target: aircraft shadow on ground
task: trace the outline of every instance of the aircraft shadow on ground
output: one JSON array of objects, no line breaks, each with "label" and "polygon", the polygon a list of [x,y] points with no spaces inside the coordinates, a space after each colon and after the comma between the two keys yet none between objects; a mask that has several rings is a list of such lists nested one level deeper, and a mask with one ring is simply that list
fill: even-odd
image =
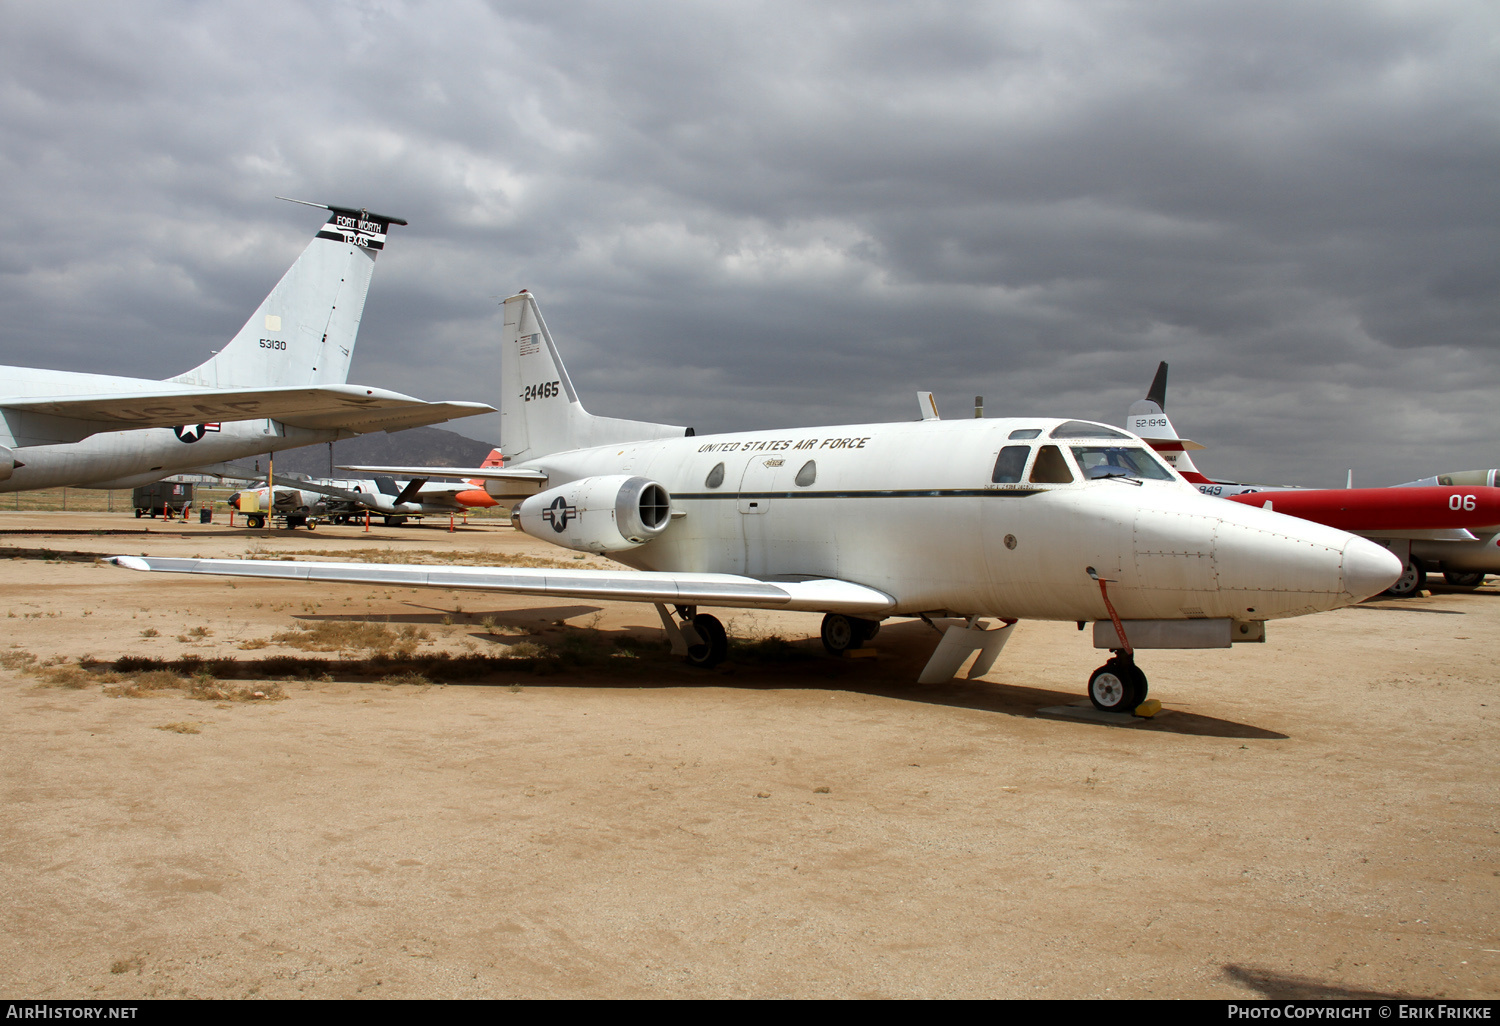
[{"label": "aircraft shadow on ground", "polygon": [[1362,603],[1347,608],[1361,610],[1390,611],[1452,615],[1467,615],[1464,611],[1404,605],[1373,605]]},{"label": "aircraft shadow on ground", "polygon": [[[487,620],[495,627],[526,630],[526,636],[491,633],[489,627],[469,631],[468,638],[492,646],[495,656],[517,642],[529,640],[547,647],[562,642],[564,664],[543,666],[540,676],[520,665],[503,683],[510,684],[523,674],[531,683],[584,688],[685,688],[711,686],[748,690],[831,689],[913,702],[1030,718],[1056,719],[1042,709],[1075,704],[1084,697],[1080,691],[1060,691],[987,679],[955,679],[941,685],[915,683],[939,636],[920,620],[884,625],[872,646],[879,654],[874,658],[828,657],[818,638],[786,639],[772,644],[763,639],[733,643],[729,661],[712,669],[694,668],[669,655],[660,628],[638,627],[607,629],[560,625],[560,621],[600,612],[597,606],[575,605],[487,611],[421,607],[425,611],[400,614],[301,614],[295,618],[304,622],[366,622],[402,625],[441,623],[445,619],[470,629]],[[1162,715],[1127,728],[1184,735],[1284,741],[1289,735],[1251,725],[1169,709]],[[501,681],[478,677],[449,683],[493,686]],[[434,673],[441,677],[443,657],[424,657]],[[1073,722],[1110,730],[1111,723],[1068,719]],[[989,677],[1005,675],[1004,655]],[[628,659],[609,658],[613,653],[631,653]]]},{"label": "aircraft shadow on ground", "polygon": [[1409,994],[1368,990],[1342,986],[1306,977],[1291,975],[1257,967],[1229,964],[1223,967],[1224,974],[1234,981],[1256,990],[1263,999],[1304,1001],[1315,1000],[1361,1000],[1365,1001],[1428,1000]]}]

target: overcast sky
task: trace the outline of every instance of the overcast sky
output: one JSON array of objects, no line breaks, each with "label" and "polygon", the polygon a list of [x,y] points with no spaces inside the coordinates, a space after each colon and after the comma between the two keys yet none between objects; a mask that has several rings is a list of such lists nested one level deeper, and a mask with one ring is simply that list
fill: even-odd
[{"label": "overcast sky", "polygon": [[[431,398],[498,403],[499,300],[524,286],[533,290],[591,412],[729,430],[915,418],[917,389],[934,390],[945,416],[968,416],[976,393],[992,415],[1078,416],[1119,424],[1163,358],[1172,364],[1168,408],[1181,432],[1210,446],[1198,463],[1211,476],[1316,485],[1389,484],[1440,471],[1500,464],[1500,10],[1494,0],[946,3],[610,2],[0,2],[0,362],[165,378],[198,363],[236,331],[319,226],[318,212],[272,200],[277,193],[405,217],[376,268],[350,379]],[[449,425],[486,441],[498,435],[497,417]]]}]

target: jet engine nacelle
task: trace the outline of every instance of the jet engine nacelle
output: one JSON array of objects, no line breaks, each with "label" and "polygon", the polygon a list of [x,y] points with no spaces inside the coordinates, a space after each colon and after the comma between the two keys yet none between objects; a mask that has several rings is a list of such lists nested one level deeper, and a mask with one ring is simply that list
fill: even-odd
[{"label": "jet engine nacelle", "polygon": [[512,524],[529,535],[571,549],[601,553],[635,548],[658,537],[670,523],[670,495],[662,485],[642,476],[612,475],[585,478],[549,489],[526,499],[513,509]]},{"label": "jet engine nacelle", "polygon": [[0,445],[0,481],[6,480],[10,478],[17,466],[25,465],[17,462],[15,452],[9,448]]}]

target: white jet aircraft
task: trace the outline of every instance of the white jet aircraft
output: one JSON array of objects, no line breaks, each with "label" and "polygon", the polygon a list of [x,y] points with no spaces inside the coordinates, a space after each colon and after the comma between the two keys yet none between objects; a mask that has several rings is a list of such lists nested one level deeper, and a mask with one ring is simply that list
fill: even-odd
[{"label": "white jet aircraft", "polygon": [[889,617],[918,617],[940,627],[942,637],[919,680],[949,680],[975,652],[970,678],[987,672],[1020,619],[1094,621],[1094,644],[1115,654],[1089,678],[1089,697],[1101,710],[1132,711],[1146,698],[1146,678],[1133,661],[1135,648],[1227,648],[1234,641],[1262,641],[1265,621],[1350,605],[1385,589],[1402,570],[1398,559],[1368,540],[1295,518],[1205,497],[1157,458],[1139,437],[1102,424],[1058,418],[944,420],[759,431],[696,438],[688,428],[594,417],[584,410],[530,293],[507,298],[501,357],[502,446],[513,462],[505,468],[447,468],[441,473],[482,479],[495,496],[516,500],[512,523],[530,535],[576,550],[608,554],[631,569],[616,571],[113,557],[112,562],[132,569],[506,592],[585,600],[653,602],[676,650],[707,667],[726,657],[725,629],[704,605],[822,612],[822,639],[832,653],[859,647]]},{"label": "white jet aircraft", "polygon": [[360,210],[305,203],[331,212],[327,222],[230,343],[201,365],[166,381],[19,367],[0,367],[0,493],[64,486],[103,488],[131,487],[207,463],[245,457],[378,430],[398,430],[494,411],[478,403],[428,403],[396,392],[345,383],[373,267],[390,225],[406,221]]}]

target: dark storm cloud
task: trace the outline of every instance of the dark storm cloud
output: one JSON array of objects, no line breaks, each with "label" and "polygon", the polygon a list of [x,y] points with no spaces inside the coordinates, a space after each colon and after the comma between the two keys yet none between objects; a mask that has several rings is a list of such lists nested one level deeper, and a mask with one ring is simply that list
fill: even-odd
[{"label": "dark storm cloud", "polygon": [[589,405],[598,412],[691,423],[703,430],[914,416],[914,390],[932,388],[952,416],[983,392],[990,413],[1070,413],[1118,422],[1162,358],[1174,363],[1169,406],[1180,428],[1214,447],[1200,462],[1210,472],[1330,483],[1349,465],[1369,484],[1497,460],[1497,203],[1499,16],[1489,3],[1036,4],[526,3],[300,5],[273,3],[0,7],[0,183],[11,224],[0,242],[0,295],[7,362],[165,376],[187,367],[235,330],[313,232],[317,218],[267,199],[274,193],[369,207],[409,219],[376,269],[353,377],[431,397],[492,400],[498,299],[522,286],[535,290]]}]

